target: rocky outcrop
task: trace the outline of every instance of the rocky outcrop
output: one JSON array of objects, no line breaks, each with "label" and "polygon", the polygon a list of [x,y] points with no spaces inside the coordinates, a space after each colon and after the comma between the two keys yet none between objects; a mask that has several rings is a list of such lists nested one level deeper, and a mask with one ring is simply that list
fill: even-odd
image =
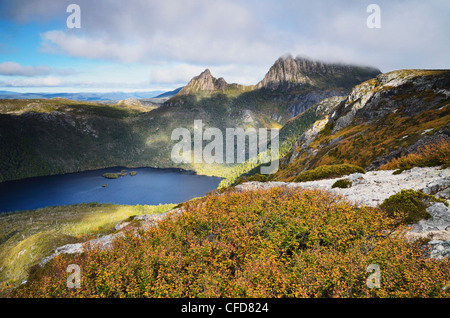
[{"label": "rocky outcrop", "polygon": [[360,122],[367,122],[372,120],[381,118],[390,113],[395,113],[400,111],[407,116],[413,116],[427,110],[433,109],[442,102],[449,100],[450,94],[450,72],[447,70],[442,71],[436,70],[400,70],[378,75],[377,77],[363,83],[354,87],[350,93],[333,114],[330,118],[336,122],[334,129],[335,132],[346,127],[355,121]]},{"label": "rocky outcrop", "polygon": [[[318,116],[318,121],[307,130],[298,136],[294,145],[280,162],[281,170],[286,169],[287,173],[279,172],[277,176],[291,177],[296,173],[313,168],[325,162],[329,164],[346,162],[363,166],[367,170],[377,170],[382,165],[402,156],[417,152],[422,146],[434,144],[445,139],[450,139],[450,124],[440,117],[447,116],[450,103],[450,70],[401,70],[379,75],[356,86],[341,99],[333,101],[333,107],[328,107],[324,116]],[[325,101],[329,102],[334,99],[327,99],[310,107],[318,107]],[[327,123],[327,131],[321,131]],[[429,120],[430,124],[425,125]]]},{"label": "rocky outcrop", "polygon": [[[352,182],[352,186],[348,188],[331,188],[334,182],[340,178],[303,182],[299,183],[291,182],[246,182],[234,187],[238,191],[250,191],[275,187],[317,189],[326,190],[341,195],[351,203],[375,207],[382,203],[387,198],[403,190],[410,189],[427,193],[440,193],[442,198],[450,202],[448,194],[450,190],[450,168],[443,169],[436,168],[415,168],[396,175],[390,170],[365,172],[365,174],[357,173],[344,177]],[[431,240],[428,244],[430,248],[429,255],[438,259],[450,256],[450,208],[440,202],[431,204],[426,211],[431,214],[432,218],[419,221],[404,235],[408,240],[427,239]]]},{"label": "rocky outcrop", "polygon": [[211,75],[210,71],[211,70],[207,69],[197,76],[192,78],[188,84],[182,89],[180,91],[177,95],[186,95],[195,93],[203,91],[209,92],[214,91],[224,91],[227,87],[227,83],[222,77],[217,79]]},{"label": "rocky outcrop", "polygon": [[317,117],[322,119],[317,120],[313,125],[302,134],[299,137],[293,146],[291,152],[291,156],[286,157],[281,159],[282,164],[287,164],[295,160],[303,151],[306,151],[313,155],[313,150],[308,148],[309,144],[313,141],[322,130],[328,122],[329,118],[328,114],[342,102],[346,98],[342,96],[335,96],[328,98],[324,99],[314,105],[315,111]]},{"label": "rocky outcrop", "polygon": [[290,55],[278,59],[265,76],[264,79],[257,84],[257,88],[265,88],[273,90],[280,89],[288,89],[300,85],[308,85],[323,88],[324,84],[329,87],[351,87],[376,76],[381,73],[380,70],[374,68],[340,64],[334,63],[326,63],[301,57],[294,58]]},{"label": "rocky outcrop", "polygon": [[[431,167],[427,168],[415,168],[404,171],[400,174],[394,175],[392,170],[387,170],[369,171],[364,174],[358,173],[343,177],[352,181],[352,188],[331,188],[334,182],[340,178],[303,182],[247,182],[236,186],[236,189],[240,191],[263,189],[274,187],[283,186],[291,188],[317,188],[333,192],[343,196],[351,202],[374,207],[380,204],[388,197],[399,192],[404,189],[411,189],[426,192],[428,192],[429,186],[433,188],[435,184],[448,184],[450,180],[450,168],[442,169],[438,167]],[[450,202],[450,197],[444,198]]]}]

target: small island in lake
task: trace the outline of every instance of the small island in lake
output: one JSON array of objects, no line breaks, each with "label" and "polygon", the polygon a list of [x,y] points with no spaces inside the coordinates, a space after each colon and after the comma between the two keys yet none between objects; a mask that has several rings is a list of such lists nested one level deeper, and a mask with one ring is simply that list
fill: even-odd
[{"label": "small island in lake", "polygon": [[111,179],[116,179],[118,178],[120,174],[118,173],[105,173],[102,175],[104,178]]},{"label": "small island in lake", "polygon": [[[127,170],[121,170],[120,172],[114,173],[105,173],[102,175],[104,178],[111,179],[116,179],[122,176],[126,176],[128,173],[127,174]],[[131,171],[129,174],[130,176],[134,176],[138,173],[135,171]]]}]

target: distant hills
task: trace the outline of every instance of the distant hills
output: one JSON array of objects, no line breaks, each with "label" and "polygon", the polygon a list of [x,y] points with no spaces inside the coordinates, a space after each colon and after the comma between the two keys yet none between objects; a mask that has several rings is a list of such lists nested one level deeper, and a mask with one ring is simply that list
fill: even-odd
[{"label": "distant hills", "polygon": [[81,101],[96,101],[105,102],[125,100],[131,98],[138,99],[161,98],[169,98],[179,92],[182,88],[177,88],[176,90],[170,91],[162,91],[162,90],[143,92],[110,92],[102,93],[98,92],[88,93],[23,93],[11,91],[0,91],[0,99],[41,99],[62,98]]}]

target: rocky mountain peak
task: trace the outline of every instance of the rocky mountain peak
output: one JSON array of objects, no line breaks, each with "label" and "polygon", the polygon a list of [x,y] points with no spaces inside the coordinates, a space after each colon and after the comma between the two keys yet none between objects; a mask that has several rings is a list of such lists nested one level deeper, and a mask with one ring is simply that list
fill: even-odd
[{"label": "rocky mountain peak", "polygon": [[181,95],[186,95],[202,91],[215,91],[217,90],[222,91],[227,87],[227,82],[221,77],[217,79],[211,75],[210,69],[205,69],[200,75],[193,77],[190,81],[179,93]]},{"label": "rocky mountain peak", "polygon": [[299,57],[293,58],[291,54],[278,59],[270,69],[262,81],[257,84],[257,88],[267,88],[273,90],[283,88],[289,89],[295,86],[307,84],[318,87],[327,86],[331,86],[343,88],[348,88],[374,77],[381,73],[378,69],[370,67],[363,67],[359,66],[334,63],[328,63],[314,60],[304,57]]}]

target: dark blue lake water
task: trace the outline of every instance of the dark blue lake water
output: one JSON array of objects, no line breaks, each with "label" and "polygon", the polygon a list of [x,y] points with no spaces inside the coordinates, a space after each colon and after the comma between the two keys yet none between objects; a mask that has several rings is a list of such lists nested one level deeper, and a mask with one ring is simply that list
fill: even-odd
[{"label": "dark blue lake water", "polygon": [[[95,202],[102,203],[110,203],[136,205],[153,205],[171,203],[180,203],[195,197],[199,197],[216,188],[220,182],[222,178],[204,176],[192,174],[173,169],[135,168],[130,169],[119,167],[76,173],[42,177],[38,177],[0,183],[0,212],[15,211],[34,209],[48,206]],[[119,172],[124,169],[138,172],[135,176],[126,175],[115,179],[107,179],[101,176],[107,172]],[[101,186],[106,183],[106,187]]]}]

